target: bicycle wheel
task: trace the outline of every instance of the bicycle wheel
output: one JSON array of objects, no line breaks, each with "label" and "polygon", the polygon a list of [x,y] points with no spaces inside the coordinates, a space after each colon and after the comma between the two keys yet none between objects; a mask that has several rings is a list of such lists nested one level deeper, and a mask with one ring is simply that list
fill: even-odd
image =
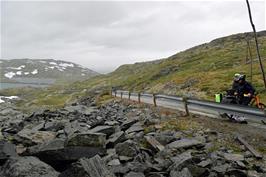
[{"label": "bicycle wheel", "polygon": [[263,103],[259,103],[258,108],[263,109],[265,109],[265,105]]}]

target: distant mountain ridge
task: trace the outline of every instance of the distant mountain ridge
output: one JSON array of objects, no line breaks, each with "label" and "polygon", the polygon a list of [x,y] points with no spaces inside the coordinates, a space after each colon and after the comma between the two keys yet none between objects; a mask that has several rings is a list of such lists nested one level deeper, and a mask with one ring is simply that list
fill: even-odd
[{"label": "distant mountain ridge", "polygon": [[0,82],[19,82],[24,83],[37,82],[50,84],[53,83],[72,82],[87,79],[100,74],[92,70],[72,62],[65,61],[52,59],[14,59],[8,60],[0,59]]}]

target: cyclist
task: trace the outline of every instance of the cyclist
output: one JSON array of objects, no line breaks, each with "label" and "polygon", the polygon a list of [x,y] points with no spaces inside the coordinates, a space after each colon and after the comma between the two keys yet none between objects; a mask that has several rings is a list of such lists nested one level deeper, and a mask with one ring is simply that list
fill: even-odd
[{"label": "cyclist", "polygon": [[252,85],[248,82],[246,80],[246,76],[241,74],[237,74],[239,73],[235,74],[234,81],[232,87],[233,92],[234,90],[234,95],[237,96],[238,105],[239,104],[244,105],[248,105],[250,102],[253,96],[254,96],[255,90]]}]

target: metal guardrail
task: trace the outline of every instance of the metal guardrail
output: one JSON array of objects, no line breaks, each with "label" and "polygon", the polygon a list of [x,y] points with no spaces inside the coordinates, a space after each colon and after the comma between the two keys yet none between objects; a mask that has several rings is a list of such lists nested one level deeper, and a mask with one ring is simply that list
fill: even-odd
[{"label": "metal guardrail", "polygon": [[222,109],[226,111],[232,111],[238,113],[246,114],[250,114],[258,116],[261,116],[266,118],[266,115],[264,111],[260,109],[251,107],[243,106],[240,105],[226,104],[219,103],[207,101],[197,100],[189,99],[187,100],[188,104],[196,104],[201,106],[210,107],[217,109]]},{"label": "metal guardrail", "polygon": [[266,110],[262,110],[257,108],[250,107],[238,105],[217,103],[209,101],[199,100],[188,98],[158,94],[158,95],[154,94],[142,93],[135,93],[127,91],[119,90],[115,90],[117,91],[112,91],[112,95],[118,97],[124,98],[123,95],[127,95],[127,99],[133,100],[144,103],[152,104],[156,106],[158,104],[162,107],[170,108],[185,111],[188,116],[190,112],[191,113],[200,114],[204,115],[208,115],[214,117],[219,117],[222,113],[234,114],[246,117],[248,121],[254,122],[261,123],[261,120],[266,120]]}]

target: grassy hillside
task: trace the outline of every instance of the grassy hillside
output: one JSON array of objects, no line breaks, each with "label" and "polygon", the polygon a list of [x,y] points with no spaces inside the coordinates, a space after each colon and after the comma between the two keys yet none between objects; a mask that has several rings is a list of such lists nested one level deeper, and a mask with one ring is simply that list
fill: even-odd
[{"label": "grassy hillside", "polygon": [[[71,100],[86,94],[88,90],[105,87],[109,88],[112,86],[133,91],[141,91],[179,95],[184,95],[206,99],[213,100],[214,94],[225,90],[230,87],[234,73],[243,73],[247,75],[248,81],[250,77],[250,65],[246,63],[246,56],[247,48],[246,37],[250,38],[253,59],[257,58],[255,48],[255,44],[251,33],[243,33],[220,38],[212,41],[189,49],[178,53],[168,58],[158,60],[150,62],[145,62],[123,65],[113,72],[107,75],[98,76],[82,82],[77,82],[62,88],[49,88],[44,91],[38,90],[39,94],[31,95],[30,98],[35,101],[35,105],[62,105],[67,100]],[[263,83],[258,61],[254,61],[253,70],[253,84],[261,96],[263,101],[266,102],[266,92],[263,87]],[[266,31],[261,31],[258,34],[259,47],[263,60],[264,67],[266,64]],[[60,104],[52,99],[61,100]]]},{"label": "grassy hillside", "polygon": [[[215,93],[223,91],[230,87],[234,73],[243,73],[247,75],[247,80],[250,80],[250,65],[246,63],[246,56],[247,48],[246,37],[250,38],[251,47],[253,59],[257,58],[255,48],[255,44],[251,33],[247,33],[243,34],[237,34],[217,39],[205,44],[200,45],[178,53],[168,58],[154,61],[131,64],[120,66],[117,70],[104,77],[94,78],[76,86],[97,86],[97,84],[90,82],[97,80],[98,85],[111,85],[134,91],[143,91],[178,95],[189,94],[187,95],[208,99],[212,99]],[[266,102],[266,93],[263,87],[263,83],[258,61],[254,61],[253,70],[253,84]],[[260,49],[264,66],[266,63],[266,30],[258,33]]]}]

